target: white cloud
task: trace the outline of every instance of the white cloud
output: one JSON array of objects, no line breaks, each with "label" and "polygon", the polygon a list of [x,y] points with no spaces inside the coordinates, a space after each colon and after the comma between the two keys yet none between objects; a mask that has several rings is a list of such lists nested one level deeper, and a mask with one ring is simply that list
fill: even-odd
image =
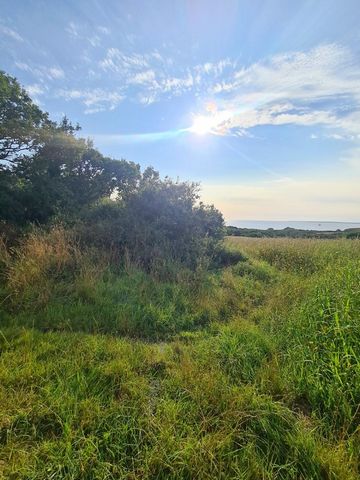
[{"label": "white cloud", "polygon": [[71,21],[65,29],[66,31],[72,38],[89,42],[92,47],[97,47],[101,45],[101,36],[108,35],[111,33],[110,29],[104,26],[97,26],[95,29],[95,33],[91,35],[88,34],[88,29],[83,25],[78,24]]},{"label": "white cloud", "polygon": [[[124,97],[145,104],[149,104],[190,92],[197,98],[197,104],[202,100],[205,107],[210,99],[216,106],[216,120],[214,111],[205,114],[212,118],[212,134],[225,135],[250,135],[249,130],[257,126],[266,125],[278,126],[287,124],[325,127],[327,132],[318,136],[328,135],[335,139],[360,140],[360,66],[349,49],[337,44],[324,44],[306,51],[295,51],[272,56],[246,66],[240,66],[236,60],[226,58],[190,65],[155,50],[142,53],[122,50],[115,47],[108,48],[98,63],[98,69],[94,68],[93,60],[87,50],[83,55],[84,61],[91,64],[87,77],[99,82],[99,88],[93,88],[91,92],[102,91],[103,79],[111,74],[112,81],[121,86],[121,91],[116,87],[114,95],[122,98],[111,101],[105,99],[99,100],[102,108],[114,108]],[[88,42],[95,47],[100,45],[102,36],[110,34],[109,28],[100,25],[94,28],[92,36],[85,35],[83,26],[70,22],[66,29],[70,35]],[[33,66],[19,62],[17,67],[30,72],[40,80],[58,80],[65,77],[64,71],[58,66]],[[87,103],[90,97],[84,96],[79,98],[89,110]]]},{"label": "white cloud", "polygon": [[146,105],[150,105],[155,102],[156,102],[157,98],[158,97],[154,94],[141,94],[141,92],[138,96],[138,99],[141,104]]},{"label": "white cloud", "polygon": [[32,66],[24,62],[15,62],[15,66],[19,69],[30,73],[38,79],[45,80],[45,79],[50,80],[54,80],[61,79],[65,77],[65,73],[60,67],[56,66]]},{"label": "white cloud", "polygon": [[136,85],[139,90],[135,93],[135,98],[142,103],[147,104],[157,101],[164,97],[169,98],[180,95],[188,91],[193,91],[198,94],[207,90],[207,85],[229,68],[234,68],[236,63],[227,58],[214,62],[207,62],[203,64],[199,64],[192,67],[188,66],[183,66],[172,58],[163,56],[157,49],[143,54],[137,53],[125,53],[119,49],[112,47],[107,50],[105,56],[99,63],[100,70],[116,74],[121,81],[127,85],[132,86]]},{"label": "white cloud", "polygon": [[140,84],[146,84],[153,83],[155,79],[155,73],[153,70],[149,69],[142,72],[136,73],[133,77],[129,79],[129,83]]},{"label": "white cloud", "polygon": [[[226,109],[230,115],[226,123],[228,134],[233,129],[250,128],[260,125],[277,125],[286,124],[309,125],[321,125],[351,132],[360,133],[360,123],[353,120],[359,120],[360,98],[360,67],[347,48],[334,44],[320,45],[306,52],[292,52],[274,56],[233,72],[229,78],[216,83],[209,91],[219,100],[219,109]],[[223,125],[219,125],[219,132],[224,132]],[[350,113],[349,105],[357,112]]]},{"label": "white cloud", "polygon": [[125,53],[117,48],[109,48],[104,57],[99,63],[100,70],[116,74],[123,84],[134,87],[137,91],[129,91],[125,94],[144,103],[158,101],[164,97],[169,98],[190,91],[205,102],[210,97],[217,103],[218,116],[223,120],[213,132],[219,134],[243,134],[245,130],[261,125],[277,125],[290,124],[314,126],[319,125],[336,130],[328,134],[350,134],[357,136],[360,132],[360,122],[358,111],[360,107],[360,68],[348,48],[335,44],[328,44],[318,46],[305,52],[292,52],[276,55],[250,65],[239,68],[236,61],[229,58],[220,59],[216,62],[206,62],[190,67],[165,57],[157,51],[145,53]]},{"label": "white cloud", "polygon": [[124,95],[120,92],[114,91],[109,91],[98,88],[93,89],[86,89],[82,90],[74,89],[67,90],[63,89],[57,92],[57,96],[63,98],[67,101],[75,100],[79,100],[86,106],[85,113],[94,113],[108,109],[112,110],[124,99]]},{"label": "white cloud", "polygon": [[214,63],[210,62],[205,62],[207,63],[197,65],[194,67],[194,71],[200,74],[204,74],[211,75],[216,77],[223,74],[224,70],[229,69],[234,69],[236,66],[236,62],[229,59],[230,58],[226,58]]},{"label": "white cloud", "polygon": [[166,78],[161,81],[161,90],[168,92],[173,92],[176,94],[180,94],[185,90],[189,89],[194,85],[194,81],[190,72],[185,77],[181,78],[177,77],[172,77]]},{"label": "white cloud", "polygon": [[48,78],[53,79],[65,78],[63,77],[65,76],[64,72],[61,68],[57,67],[51,67],[49,68],[43,67],[44,74],[48,76]]},{"label": "white cloud", "polygon": [[0,34],[2,34],[19,42],[23,42],[24,40],[20,34],[19,34],[14,30],[8,27],[1,25],[0,26]]},{"label": "white cloud", "polygon": [[129,54],[125,54],[117,48],[109,48],[104,59],[100,61],[99,65],[102,70],[107,71],[111,71],[123,74],[132,73],[134,69],[138,71],[144,68],[148,69],[150,66],[150,60],[152,56],[151,54],[141,54],[135,53]]},{"label": "white cloud", "polygon": [[35,83],[36,84],[32,84],[25,87],[26,90],[31,97],[36,97],[45,93],[45,89],[42,85]]},{"label": "white cloud", "polygon": [[127,88],[137,88],[135,98],[143,104],[150,104],[165,96],[169,97],[181,94],[192,89],[196,82],[190,69],[180,69],[178,76],[172,73],[173,68],[170,59],[164,57],[156,50],[143,54],[135,53],[127,54],[116,48],[108,48],[106,55],[99,63],[100,69],[106,72],[112,71]]}]

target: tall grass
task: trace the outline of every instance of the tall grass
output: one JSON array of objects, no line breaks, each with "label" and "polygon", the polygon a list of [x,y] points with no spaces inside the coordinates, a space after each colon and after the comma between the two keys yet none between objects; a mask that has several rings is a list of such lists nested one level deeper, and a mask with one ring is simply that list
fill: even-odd
[{"label": "tall grass", "polygon": [[182,330],[191,330],[204,327],[217,320],[228,320],[238,309],[238,290],[243,287],[227,272],[210,274],[206,271],[199,269],[194,272],[184,268],[176,270],[176,275],[164,280],[158,272],[146,273],[133,264],[126,255],[121,259],[102,251],[81,247],[73,235],[59,226],[48,232],[37,231],[31,234],[16,248],[9,251],[5,250],[3,273],[6,281],[3,286],[3,305],[11,318],[11,325],[32,326],[42,330],[65,330],[124,335],[155,340],[167,338]]},{"label": "tall grass", "polygon": [[208,363],[205,368],[192,345],[170,344],[165,348],[125,340],[80,334],[19,331],[10,334],[5,330],[0,365],[1,437],[1,467],[4,478],[64,478],[68,479],[117,478],[160,479],[225,478],[269,479],[280,478],[355,478],[350,464],[343,463],[346,454],[340,450],[335,453],[323,444],[310,426],[283,404],[259,393],[251,385],[233,385],[215,363]]},{"label": "tall grass", "polygon": [[223,250],[214,271],[191,271],[177,268],[168,277],[161,272],[144,273],[127,258],[115,258],[113,254],[81,247],[72,234],[59,227],[47,233],[36,231],[11,251],[2,244],[1,268],[0,387],[0,478],[29,479],[269,479],[331,479],[350,480],[359,478],[360,330],[360,250],[358,241],[326,241],[236,238],[227,240],[229,256]]},{"label": "tall grass", "polygon": [[320,420],[322,432],[330,438],[340,439],[346,442],[352,455],[356,457],[360,449],[359,434],[360,408],[360,246],[358,241],[346,241],[265,239],[245,240],[229,240],[233,248],[238,247],[248,254],[267,261],[279,270],[277,282],[269,292],[269,298],[263,311],[254,316],[264,330],[275,337],[277,341],[277,357],[280,364],[280,372],[287,389],[286,395],[293,400],[294,406],[313,418]]}]

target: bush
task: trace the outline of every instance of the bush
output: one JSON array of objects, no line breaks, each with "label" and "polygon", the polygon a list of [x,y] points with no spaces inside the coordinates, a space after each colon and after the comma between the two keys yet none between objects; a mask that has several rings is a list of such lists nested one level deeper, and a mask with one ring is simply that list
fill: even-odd
[{"label": "bush", "polygon": [[171,273],[172,265],[176,265],[176,268],[186,267],[194,270],[207,265],[223,235],[223,217],[214,207],[196,203],[198,196],[197,184],[174,182],[169,179],[161,180],[157,178],[148,180],[145,170],[143,184],[138,191],[128,198],[126,202],[121,201],[115,202],[109,201],[101,202],[84,211],[81,222],[76,228],[84,245],[92,245],[112,251],[120,259],[127,259],[133,264],[147,271],[164,276]]}]

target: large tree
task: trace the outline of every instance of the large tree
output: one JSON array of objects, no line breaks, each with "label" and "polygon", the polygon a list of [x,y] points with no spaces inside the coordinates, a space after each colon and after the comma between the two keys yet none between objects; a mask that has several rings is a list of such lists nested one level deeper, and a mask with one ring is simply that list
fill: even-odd
[{"label": "large tree", "polygon": [[0,71],[0,160],[12,161],[23,153],[33,153],[42,142],[45,130],[54,127],[54,123],[49,120],[48,114],[42,111],[31,99],[27,93],[20,85],[16,79]]},{"label": "large tree", "polygon": [[92,143],[75,136],[80,127],[72,125],[66,117],[58,124],[49,120],[48,114],[43,112],[35,105],[16,79],[0,71],[0,220],[20,224],[31,222],[44,223],[57,214],[72,216],[80,211],[84,207],[104,197],[128,197],[136,187],[140,178],[140,169],[138,165],[124,160],[119,161],[107,158],[94,149]]}]

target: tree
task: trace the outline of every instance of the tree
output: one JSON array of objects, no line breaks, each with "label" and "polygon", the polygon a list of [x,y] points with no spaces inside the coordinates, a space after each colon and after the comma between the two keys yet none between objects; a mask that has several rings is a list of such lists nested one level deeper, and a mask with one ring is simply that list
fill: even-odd
[{"label": "tree", "polygon": [[[23,214],[19,216],[19,221],[43,223],[58,214],[73,218],[79,215],[81,209],[95,202],[104,197],[117,196],[125,198],[135,189],[140,176],[140,166],[124,160],[119,161],[107,158],[94,149],[91,142],[61,131],[57,131],[48,137],[44,145],[32,156],[24,156],[18,159],[7,173],[8,177],[17,182],[18,190],[13,189],[13,196],[23,207]],[[5,211],[11,211],[11,208],[4,208]]]},{"label": "tree", "polygon": [[49,120],[47,113],[43,112],[31,99],[27,93],[19,84],[16,79],[0,71],[0,160],[6,160],[10,162],[20,154],[25,153],[29,154],[35,151],[42,142],[44,133],[48,129],[53,128],[55,124]]},{"label": "tree", "polygon": [[104,197],[117,196],[125,199],[136,187],[140,179],[140,169],[138,165],[124,160],[119,161],[107,158],[94,149],[91,142],[74,136],[80,129],[79,125],[73,126],[66,116],[58,124],[49,120],[48,114],[43,112],[35,105],[16,79],[0,71],[0,220],[20,224],[28,222],[44,223],[57,214],[74,216],[84,207]]}]

